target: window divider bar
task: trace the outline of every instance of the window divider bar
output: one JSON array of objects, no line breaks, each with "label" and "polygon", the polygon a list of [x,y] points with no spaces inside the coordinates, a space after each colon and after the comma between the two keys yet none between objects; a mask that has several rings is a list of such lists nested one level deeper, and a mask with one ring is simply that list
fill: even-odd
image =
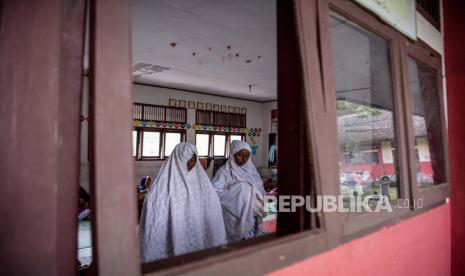
[{"label": "window divider bar", "polygon": [[90,98],[93,115],[91,119],[94,124],[92,156],[90,164],[90,172],[91,188],[93,196],[92,235],[93,265],[97,274],[104,275],[140,275],[139,247],[136,230],[137,221],[136,193],[134,186],[131,133],[133,123],[132,114],[131,34],[131,6],[129,0],[104,1],[90,1]]}]

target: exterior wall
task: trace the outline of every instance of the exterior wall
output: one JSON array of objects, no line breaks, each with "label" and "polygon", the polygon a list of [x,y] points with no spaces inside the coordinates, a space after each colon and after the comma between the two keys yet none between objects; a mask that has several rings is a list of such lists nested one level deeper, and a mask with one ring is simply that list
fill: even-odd
[{"label": "exterior wall", "polygon": [[394,162],[394,157],[392,151],[392,145],[390,141],[386,141],[388,142],[382,142],[381,145],[382,155],[382,159],[381,159],[384,164],[393,164]]},{"label": "exterior wall", "polygon": [[429,162],[430,160],[430,153],[428,143],[426,137],[416,138],[417,143],[419,158],[420,162]]},{"label": "exterior wall", "polygon": [[465,27],[465,18],[464,14],[465,6],[465,1],[444,1],[444,15],[445,53],[448,92],[449,146],[450,178],[451,186],[451,221],[452,225],[451,229],[452,241],[452,275],[457,276],[465,275],[465,267],[463,259],[465,255],[465,181],[464,183],[465,175],[464,165],[465,159],[465,119],[465,110],[464,106],[465,100],[464,86],[465,72],[465,36],[462,34]]},{"label": "exterior wall", "polygon": [[[343,172],[358,172],[367,171],[371,172],[373,177],[377,178],[386,175],[392,175],[395,173],[394,158],[392,151],[391,141],[380,143],[379,152],[379,163],[361,164],[346,164],[343,168]],[[419,158],[419,172],[429,175],[433,175],[432,165],[430,158],[430,153],[426,137],[417,137],[417,143]]]},{"label": "exterior wall", "polygon": [[274,276],[287,275],[320,275],[331,276],[372,275],[385,276],[400,275],[444,276],[451,275],[450,261],[451,257],[450,250],[451,246],[450,223],[450,204],[446,204],[420,215],[404,221],[343,245],[339,247],[270,274]]},{"label": "exterior wall", "polygon": [[360,172],[367,171],[371,172],[373,178],[378,178],[384,175],[392,175],[395,173],[394,160],[392,152],[391,142],[389,141],[379,143],[378,152],[378,156],[379,163],[354,164],[346,164],[342,167],[344,172]]}]

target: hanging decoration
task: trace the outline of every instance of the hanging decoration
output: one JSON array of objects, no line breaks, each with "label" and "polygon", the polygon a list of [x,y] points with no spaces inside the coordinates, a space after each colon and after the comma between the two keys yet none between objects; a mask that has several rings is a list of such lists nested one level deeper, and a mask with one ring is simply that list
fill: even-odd
[{"label": "hanging decoration", "polygon": [[192,126],[188,123],[184,123],[164,122],[158,122],[143,120],[134,120],[134,126],[137,127],[157,128],[176,129],[190,129]]}]

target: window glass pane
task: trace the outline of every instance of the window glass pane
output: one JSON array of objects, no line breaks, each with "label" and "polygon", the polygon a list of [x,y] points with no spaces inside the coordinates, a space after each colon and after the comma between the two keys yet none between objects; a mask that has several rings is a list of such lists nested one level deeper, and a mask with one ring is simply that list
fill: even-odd
[{"label": "window glass pane", "polygon": [[181,133],[166,133],[165,136],[165,156],[169,156],[175,147],[175,146],[181,142]]},{"label": "window glass pane", "polygon": [[395,142],[395,131],[392,81],[390,73],[389,50],[389,43],[381,37],[333,12],[330,22],[336,93],[337,130],[339,147],[340,191],[344,198],[344,204],[347,208],[352,200],[363,200],[368,196],[378,201],[380,195],[388,196],[391,201],[398,198],[398,189]]},{"label": "window glass pane", "polygon": [[133,148],[132,155],[135,156],[137,155],[137,131],[133,130],[135,131],[132,131],[132,142]]},{"label": "window glass pane", "polygon": [[160,132],[144,131],[143,134],[142,156],[147,157],[159,157],[160,155]]},{"label": "window glass pane", "polygon": [[199,156],[208,156],[209,152],[209,135],[207,134],[196,134],[196,145]]},{"label": "window glass pane", "polygon": [[231,135],[230,138],[231,142],[235,140],[237,140],[241,141],[242,140],[242,136],[240,135]]},{"label": "window glass pane", "polygon": [[226,136],[224,135],[214,135],[214,156],[225,156],[225,152]]},{"label": "window glass pane", "polygon": [[417,172],[416,176],[417,180],[417,185],[421,187],[426,187],[445,182],[445,171],[441,122],[437,83],[437,76],[435,70],[420,63],[413,59],[409,58],[408,61],[409,79],[411,100],[411,109],[413,113],[413,125],[415,137],[416,158],[417,164],[416,168]]}]

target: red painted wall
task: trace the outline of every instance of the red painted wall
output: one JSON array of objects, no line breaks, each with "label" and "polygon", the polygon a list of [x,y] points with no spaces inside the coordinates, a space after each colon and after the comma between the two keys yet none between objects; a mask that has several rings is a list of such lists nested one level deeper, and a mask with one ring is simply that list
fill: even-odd
[{"label": "red painted wall", "polygon": [[464,34],[465,26],[465,1],[459,1],[445,0],[443,3],[445,46],[445,56],[447,96],[448,107],[449,141],[450,180],[451,184],[451,199],[452,245],[452,275],[462,276],[465,275],[465,263],[464,259],[465,253],[465,171],[465,95],[465,38]]},{"label": "red painted wall", "polygon": [[446,276],[451,275],[450,259],[451,261],[450,204],[446,204],[422,214],[358,239],[331,250],[270,274],[274,276],[291,275],[357,276],[373,275],[384,276],[420,275],[425,276]]},{"label": "red painted wall", "polygon": [[[344,172],[360,172],[367,171],[371,172],[373,177],[378,178],[384,175],[393,175],[395,172],[395,168],[393,163],[387,164],[379,163],[381,164],[358,164],[344,165],[341,170]],[[427,174],[432,176],[433,174],[431,162],[420,162],[420,169],[422,173]]]},{"label": "red painted wall", "polygon": [[433,173],[432,166],[431,162],[420,162],[420,169],[421,173],[429,175],[431,175],[432,177]]}]

